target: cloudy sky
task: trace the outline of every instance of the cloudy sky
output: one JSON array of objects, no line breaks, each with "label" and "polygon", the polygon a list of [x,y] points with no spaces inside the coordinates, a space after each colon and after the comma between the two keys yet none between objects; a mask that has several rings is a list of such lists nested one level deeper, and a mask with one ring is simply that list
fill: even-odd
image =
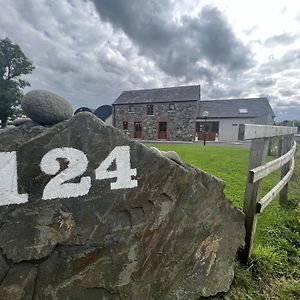
[{"label": "cloudy sky", "polygon": [[123,90],[164,87],[181,85],[200,84],[202,88],[202,100],[248,97],[268,96],[278,120],[291,119],[300,119],[300,6],[298,0],[180,0],[25,0],[0,0],[0,39],[7,37],[20,46],[36,67],[32,75],[27,77],[31,84],[29,89],[47,89],[64,97],[72,103],[75,109],[81,106],[96,108],[103,104],[111,104]]}]

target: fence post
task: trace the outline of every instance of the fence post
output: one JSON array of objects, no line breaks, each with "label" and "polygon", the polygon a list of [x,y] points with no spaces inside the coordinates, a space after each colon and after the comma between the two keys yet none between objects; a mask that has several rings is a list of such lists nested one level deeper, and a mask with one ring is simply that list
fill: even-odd
[{"label": "fence post", "polygon": [[[287,135],[282,138],[281,155],[281,156],[288,152],[291,149],[293,140],[293,135]],[[279,202],[281,206],[286,206],[288,201],[288,182],[282,190],[281,190],[279,198]],[[289,172],[291,161],[290,161],[282,167],[281,172],[281,179]]]},{"label": "fence post", "polygon": [[[262,183],[262,179],[254,183],[249,183],[249,177],[250,173],[248,172],[248,176],[244,198],[244,205],[243,210],[245,214],[245,228],[246,230],[245,247],[241,257],[243,262],[247,262],[252,252],[254,236],[255,236],[256,224],[257,221],[256,208],[260,193]],[[253,139],[251,142],[251,150],[248,169],[250,170],[261,165],[265,162],[268,151],[269,142],[269,138],[261,138],[259,139]]]}]

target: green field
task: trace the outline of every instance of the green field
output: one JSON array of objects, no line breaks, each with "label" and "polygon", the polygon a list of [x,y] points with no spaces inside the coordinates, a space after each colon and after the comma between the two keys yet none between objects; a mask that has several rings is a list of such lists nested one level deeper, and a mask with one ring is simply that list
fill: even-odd
[{"label": "green field", "polygon": [[[298,150],[297,155],[295,172],[289,187],[289,203],[287,208],[280,208],[277,198],[259,215],[253,254],[248,266],[240,264],[236,269],[234,282],[229,293],[212,298],[213,299],[300,299],[300,211],[298,207],[300,196],[300,159]],[[237,147],[205,146],[197,144],[147,144],[147,146],[154,146],[163,151],[173,150],[177,152],[182,160],[220,178],[226,182],[225,195],[238,207],[242,209],[250,149]],[[265,178],[263,182],[262,195],[266,194],[279,181],[279,170]],[[270,156],[267,160],[274,159]]]}]

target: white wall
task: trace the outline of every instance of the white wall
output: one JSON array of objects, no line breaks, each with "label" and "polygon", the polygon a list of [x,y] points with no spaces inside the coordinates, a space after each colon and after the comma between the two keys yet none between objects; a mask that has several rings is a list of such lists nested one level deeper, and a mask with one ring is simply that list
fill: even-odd
[{"label": "white wall", "polygon": [[264,117],[256,118],[238,118],[213,119],[209,119],[209,121],[215,121],[219,122],[219,141],[238,141],[238,134],[239,124],[272,124],[272,120],[267,117],[268,116],[262,116]]},{"label": "white wall", "polygon": [[112,127],[112,121],[113,117],[112,119],[112,113],[105,121],[105,122],[107,125],[111,125]]},{"label": "white wall", "polygon": [[[244,123],[250,124],[255,123],[253,119],[246,118],[244,119],[219,119],[219,141],[238,141],[238,134],[239,124],[246,124]],[[232,125],[236,123],[236,126]]]}]

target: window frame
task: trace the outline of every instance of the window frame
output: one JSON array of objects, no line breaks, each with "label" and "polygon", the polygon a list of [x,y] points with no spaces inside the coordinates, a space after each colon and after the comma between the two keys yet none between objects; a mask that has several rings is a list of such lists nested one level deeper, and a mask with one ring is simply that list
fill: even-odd
[{"label": "window frame", "polygon": [[[128,130],[128,121],[123,121],[123,130]],[[127,125],[125,126],[125,125]],[[126,128],[125,128],[126,127]]]},{"label": "window frame", "polygon": [[173,103],[169,103],[168,106],[168,111],[175,111],[175,103],[171,102]]},{"label": "window frame", "polygon": [[152,104],[147,104],[146,107],[146,115],[154,115],[154,105]]},{"label": "window frame", "polygon": [[245,108],[242,107],[238,108],[239,115],[240,114],[248,114],[249,112],[248,113],[248,108]]}]

